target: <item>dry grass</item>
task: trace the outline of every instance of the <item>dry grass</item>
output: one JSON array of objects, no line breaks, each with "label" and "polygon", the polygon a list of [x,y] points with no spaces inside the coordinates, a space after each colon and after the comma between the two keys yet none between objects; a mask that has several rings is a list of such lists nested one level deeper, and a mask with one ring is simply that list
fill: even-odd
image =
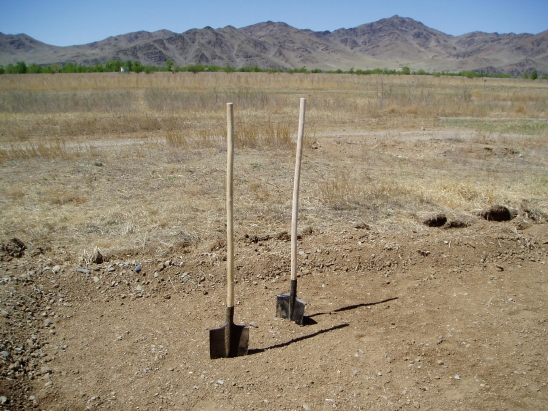
[{"label": "dry grass", "polygon": [[399,76],[377,76],[221,73],[124,75],[117,74],[0,76],[0,176],[1,237],[18,237],[31,244],[69,245],[76,256],[100,250],[151,250],[157,254],[186,247],[194,241],[217,241],[224,229],[226,101],[235,103],[235,216],[237,233],[287,231],[289,222],[299,97],[308,97],[301,198],[301,222],[323,231],[339,231],[353,221],[363,221],[382,229],[416,228],[419,212],[442,211],[462,214],[497,202],[516,207],[526,198],[543,208],[548,204],[548,180],[545,173],[548,148],[548,86],[543,82]]}]

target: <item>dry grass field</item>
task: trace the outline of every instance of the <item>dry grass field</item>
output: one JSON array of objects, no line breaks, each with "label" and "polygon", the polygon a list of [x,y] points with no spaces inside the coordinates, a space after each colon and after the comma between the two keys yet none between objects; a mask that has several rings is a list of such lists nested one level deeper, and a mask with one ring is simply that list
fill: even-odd
[{"label": "dry grass field", "polygon": [[[548,81],[405,76],[239,73],[181,73],[131,74],[87,74],[0,76],[0,281],[2,377],[0,392],[7,399],[0,409],[82,410],[87,409],[380,409],[542,409],[548,401],[547,310],[545,261],[548,247]],[[207,328],[221,326],[223,316],[225,236],[226,102],[234,102],[236,139],[234,198],[237,280],[236,323],[252,324],[249,357],[213,361],[208,358]],[[274,318],[275,294],[287,292],[290,220],[295,138],[300,97],[307,97],[300,208],[302,298],[307,302],[308,326],[300,327]],[[484,221],[478,212],[494,205],[505,205],[515,218],[505,222]],[[428,227],[424,219],[442,213],[448,220],[444,227]],[[17,253],[14,237],[26,245],[23,253]]]}]

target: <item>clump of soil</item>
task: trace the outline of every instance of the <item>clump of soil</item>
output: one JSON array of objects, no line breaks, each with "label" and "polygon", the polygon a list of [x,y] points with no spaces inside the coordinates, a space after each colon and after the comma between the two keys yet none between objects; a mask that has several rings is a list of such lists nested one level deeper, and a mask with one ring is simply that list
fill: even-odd
[{"label": "clump of soil", "polygon": [[5,243],[0,245],[0,259],[8,259],[11,257],[19,258],[22,257],[24,252],[27,248],[23,242],[17,238],[13,238]]},{"label": "clump of soil", "polygon": [[491,221],[508,221],[515,217],[512,213],[510,209],[505,206],[499,205],[493,205],[486,209],[479,212],[479,215],[486,220]]}]

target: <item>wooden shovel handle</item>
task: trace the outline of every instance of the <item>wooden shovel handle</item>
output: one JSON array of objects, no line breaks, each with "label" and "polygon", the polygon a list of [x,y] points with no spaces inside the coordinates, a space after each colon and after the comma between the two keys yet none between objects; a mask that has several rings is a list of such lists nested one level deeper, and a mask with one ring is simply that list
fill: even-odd
[{"label": "wooden shovel handle", "polygon": [[226,197],[227,219],[227,308],[234,307],[234,266],[233,215],[233,169],[234,147],[234,130],[233,103],[227,103],[227,179],[226,183],[227,187]]},{"label": "wooden shovel handle", "polygon": [[297,265],[297,232],[298,210],[299,197],[300,177],[301,162],[305,120],[306,102],[306,98],[301,98],[300,101],[299,126],[298,130],[296,158],[293,196],[292,211],[291,242],[291,280],[297,280],[297,275],[296,271]]}]

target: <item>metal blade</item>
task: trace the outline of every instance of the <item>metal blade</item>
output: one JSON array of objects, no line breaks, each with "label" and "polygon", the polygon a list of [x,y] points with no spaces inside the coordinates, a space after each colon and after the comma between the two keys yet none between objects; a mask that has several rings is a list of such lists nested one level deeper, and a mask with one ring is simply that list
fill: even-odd
[{"label": "metal blade", "polygon": [[292,313],[290,309],[291,295],[277,295],[276,316],[282,318],[291,320],[300,325],[303,325],[306,302],[303,301],[295,297]]},{"label": "metal blade", "polygon": [[216,329],[210,329],[210,359],[225,358],[247,355],[249,340],[249,328],[241,325],[236,325],[232,323]]}]

